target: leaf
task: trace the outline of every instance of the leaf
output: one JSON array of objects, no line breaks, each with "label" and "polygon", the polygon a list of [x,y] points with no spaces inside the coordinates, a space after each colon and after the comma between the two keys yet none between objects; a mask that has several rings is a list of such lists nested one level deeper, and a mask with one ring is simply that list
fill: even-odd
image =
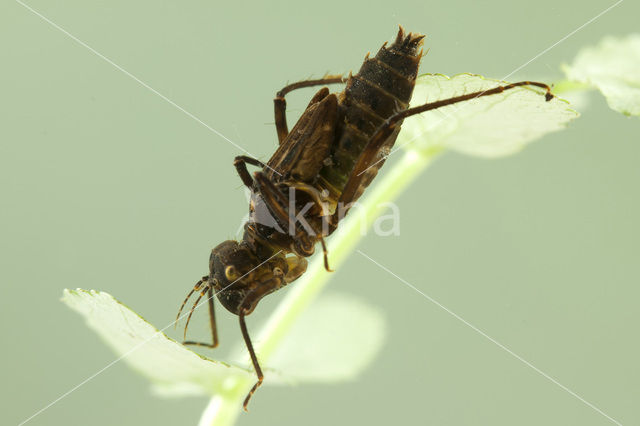
[{"label": "leaf", "polygon": [[[527,144],[549,133],[563,129],[569,121],[576,118],[579,114],[568,107],[568,102],[556,97],[549,102],[545,101],[544,90],[526,86],[512,89],[500,94],[485,96],[444,107],[405,120],[396,145],[425,152],[445,148],[476,156],[487,157],[498,157],[512,154],[520,150]],[[418,77],[410,106],[415,106],[469,93],[490,89],[508,83],[471,74],[460,74],[450,77],[440,74],[426,74]]]},{"label": "leaf", "polygon": [[578,53],[572,65],[566,65],[562,67],[569,80],[592,85],[602,92],[611,108],[626,115],[640,116],[640,34],[632,34],[623,38],[609,37],[604,38],[598,45],[585,48]]},{"label": "leaf", "polygon": [[331,382],[352,380],[365,370],[371,363],[381,348],[386,334],[386,324],[382,313],[377,309],[352,296],[338,293],[325,293],[315,300],[296,322],[287,336],[270,359],[267,366],[283,373],[278,379],[270,383],[305,382]]},{"label": "leaf", "polygon": [[[164,396],[211,395],[225,392],[225,384],[231,384],[234,378],[249,376],[253,381],[253,369],[231,365],[202,356],[169,338],[127,307],[105,292],[66,289],[62,301],[83,316],[91,328],[119,355],[121,359],[153,382],[155,391]],[[352,379],[369,365],[381,347],[385,333],[385,323],[379,311],[354,298],[342,295],[321,296],[303,313],[273,357],[265,366],[266,383],[275,384],[303,382],[328,382]]]},{"label": "leaf", "polygon": [[62,301],[85,318],[88,324],[120,357],[126,363],[152,381],[159,392],[166,395],[184,395],[213,394],[224,391],[225,379],[236,376],[245,376],[253,373],[239,367],[212,360],[199,355],[173,340],[147,322],[141,317],[107,293],[93,290],[89,291],[80,289],[72,290],[64,289]]}]

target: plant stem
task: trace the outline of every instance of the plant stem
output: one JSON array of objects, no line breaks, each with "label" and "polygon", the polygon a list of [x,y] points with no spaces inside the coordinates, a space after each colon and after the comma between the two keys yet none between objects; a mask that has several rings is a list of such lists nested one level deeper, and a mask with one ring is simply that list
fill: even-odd
[{"label": "plant stem", "polygon": [[[384,210],[385,203],[393,201],[434,159],[441,152],[440,148],[425,152],[406,151],[403,156],[385,176],[371,188],[358,207],[353,208],[338,229],[329,240],[329,261],[333,269],[338,268],[346,259],[366,232]],[[261,330],[255,341],[260,343],[256,347],[261,363],[266,363],[299,316],[327,283],[332,275],[325,271],[322,256],[316,256],[309,266],[304,276],[294,283]],[[200,426],[225,426],[233,424],[242,406],[242,402],[246,394],[254,383],[255,378],[236,378],[232,393],[224,396],[213,396],[200,421]],[[248,361],[247,354],[240,354],[244,358]]]},{"label": "plant stem", "polygon": [[221,425],[231,425],[234,423],[240,412],[235,398],[230,398],[227,396],[215,395],[210,401],[202,415],[198,426]]},{"label": "plant stem", "polygon": [[570,92],[591,90],[592,86],[586,83],[582,83],[570,80],[560,80],[552,83],[552,93],[557,94],[570,93]]}]

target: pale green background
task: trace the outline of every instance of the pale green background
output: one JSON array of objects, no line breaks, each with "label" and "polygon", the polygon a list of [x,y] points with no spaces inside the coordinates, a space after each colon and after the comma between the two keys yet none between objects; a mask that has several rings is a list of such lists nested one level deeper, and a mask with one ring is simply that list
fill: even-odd
[{"label": "pale green background", "polygon": [[[5,0],[0,7],[1,81],[0,171],[2,185],[0,289],[2,425],[20,422],[113,360],[115,355],[59,300],[63,287],[97,288],[110,292],[160,327],[171,322],[186,291],[206,269],[210,247],[233,235],[248,207],[231,161],[240,151],[14,1]],[[397,201],[402,211],[400,238],[367,237],[359,248],[625,425],[640,424],[639,197],[640,120],[622,117],[608,109],[597,95],[567,131],[548,136],[514,157],[490,161],[450,154],[439,160]],[[42,14],[262,159],[268,158],[276,145],[271,99],[285,82],[358,68],[366,52],[394,36],[397,24],[429,35],[422,72],[475,72],[499,79],[608,7],[614,1],[570,2],[457,1],[353,2],[340,1],[255,3],[196,1],[29,1]],[[261,389],[239,424],[607,425],[611,422],[356,253],[334,276],[330,287],[356,295],[383,310],[390,324],[386,345],[367,375],[352,383]],[[31,421],[29,425],[194,425],[206,403],[204,398],[165,400],[151,396],[146,382],[120,362]],[[639,3],[628,0],[535,61],[511,78],[560,79],[559,63],[571,60],[579,48],[610,34],[622,35],[638,30]],[[222,353],[240,338],[235,317],[221,312]],[[275,295],[264,301],[249,325],[255,329],[280,299]],[[298,114],[312,92],[293,95],[290,112]],[[202,313],[193,332],[204,334]]]}]

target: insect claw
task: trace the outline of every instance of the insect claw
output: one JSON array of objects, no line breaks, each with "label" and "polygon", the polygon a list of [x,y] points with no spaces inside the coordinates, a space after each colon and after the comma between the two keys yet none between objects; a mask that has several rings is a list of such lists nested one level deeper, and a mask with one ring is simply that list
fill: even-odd
[{"label": "insect claw", "polygon": [[[174,329],[177,329],[177,324],[180,318],[181,313],[188,300],[194,292],[199,290],[203,283],[205,284],[204,293],[208,289],[209,285],[208,280],[210,276],[203,276],[194,286],[194,288],[188,293],[181,306],[178,312],[178,314],[174,323]],[[191,311],[187,320],[187,324],[185,326],[185,330],[184,335],[186,339],[186,330],[190,318],[192,313],[195,306],[202,296],[202,295],[197,299],[195,304]]]},{"label": "insect claw", "polygon": [[206,292],[201,292],[200,294],[194,303],[191,309],[187,318],[183,335],[183,340],[186,340],[186,336],[189,323],[193,313],[198,304]]},{"label": "insect claw", "polygon": [[175,320],[174,323],[174,329],[178,328],[177,327],[178,322],[180,318],[181,313],[184,307],[188,300],[191,296],[197,289],[195,286],[187,295],[181,305]]}]

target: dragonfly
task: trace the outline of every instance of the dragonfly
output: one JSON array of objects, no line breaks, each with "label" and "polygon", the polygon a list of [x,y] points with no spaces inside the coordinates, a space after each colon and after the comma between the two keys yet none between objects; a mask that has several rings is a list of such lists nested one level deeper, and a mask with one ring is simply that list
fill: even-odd
[{"label": "dragonfly", "polygon": [[[423,51],[424,35],[404,31],[401,26],[393,43],[384,43],[375,56],[367,54],[357,74],[327,75],[320,79],[302,81],[288,85],[276,93],[274,101],[275,124],[279,145],[267,163],[245,155],[235,157],[234,165],[241,180],[252,193],[249,219],[245,225],[242,239],[224,241],[210,252],[209,273],[201,278],[185,298],[178,312],[176,322],[193,293],[199,294],[189,313],[184,330],[184,344],[215,348],[219,344],[215,318],[214,297],[229,311],[238,316],[240,328],[257,377],[243,404],[245,411],[252,396],[265,379],[247,328],[245,317],[252,313],[262,298],[296,280],[306,271],[308,257],[313,255],[319,242],[323,250],[325,268],[330,271],[325,239],[335,231],[353,204],[373,181],[393,147],[404,119],[449,105],[485,96],[490,96],[521,86],[532,86],[544,89],[544,100],[549,101],[554,97],[548,85],[539,82],[523,81],[410,107],[410,103]],[[205,343],[186,340],[187,328],[194,310],[203,297],[207,297],[212,343]],[[286,95],[295,90],[324,85],[312,98],[301,116],[292,129],[288,129],[286,113]],[[327,85],[345,83],[342,92],[331,93]],[[258,167],[257,171],[250,173],[249,166]]]}]

